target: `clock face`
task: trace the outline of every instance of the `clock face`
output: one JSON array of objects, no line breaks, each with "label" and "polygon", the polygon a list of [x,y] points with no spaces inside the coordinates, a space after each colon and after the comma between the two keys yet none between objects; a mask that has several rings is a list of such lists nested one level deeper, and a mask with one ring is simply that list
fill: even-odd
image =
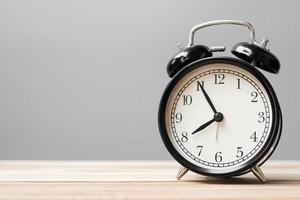
[{"label": "clock face", "polygon": [[262,83],[251,73],[244,69],[233,64],[225,63],[212,63],[194,69],[184,75],[174,86],[170,92],[165,106],[164,119],[167,136],[175,150],[187,161],[203,169],[211,170],[215,173],[228,173],[244,165],[252,159],[257,156],[261,149],[265,147],[271,132],[273,114],[270,99],[266,90]]}]

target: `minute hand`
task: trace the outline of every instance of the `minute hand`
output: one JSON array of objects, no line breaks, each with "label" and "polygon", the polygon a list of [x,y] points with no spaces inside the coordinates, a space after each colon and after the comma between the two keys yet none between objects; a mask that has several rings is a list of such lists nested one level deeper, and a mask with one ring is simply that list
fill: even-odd
[{"label": "minute hand", "polygon": [[206,92],[201,84],[200,83],[200,87],[206,99],[214,113],[217,113],[217,111],[214,106],[210,98]]}]

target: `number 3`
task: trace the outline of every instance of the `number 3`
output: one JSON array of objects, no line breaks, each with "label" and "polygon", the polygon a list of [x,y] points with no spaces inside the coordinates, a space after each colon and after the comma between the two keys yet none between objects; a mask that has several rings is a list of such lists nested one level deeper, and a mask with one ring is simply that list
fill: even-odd
[{"label": "number 3", "polygon": [[262,112],[259,112],[258,115],[259,117],[258,121],[259,123],[263,123],[265,121],[265,117],[264,114],[266,113]]}]

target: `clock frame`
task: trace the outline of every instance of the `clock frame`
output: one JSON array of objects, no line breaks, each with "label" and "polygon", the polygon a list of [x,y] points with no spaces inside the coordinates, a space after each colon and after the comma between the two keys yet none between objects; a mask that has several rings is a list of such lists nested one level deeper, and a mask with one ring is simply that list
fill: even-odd
[{"label": "clock frame", "polygon": [[[258,167],[264,163],[271,155],[275,149],[277,145],[280,138],[282,127],[282,116],[280,107],[275,93],[271,85],[264,75],[258,71],[255,67],[248,63],[242,60],[229,57],[214,57],[212,58],[206,58],[198,60],[186,66],[176,74],[176,75],[171,81],[166,88],[162,96],[161,101],[159,106],[158,121],[160,132],[161,137],[165,145],[169,152],[181,165],[187,169],[203,175],[217,177],[228,177],[237,176],[248,172],[256,167]],[[241,165],[239,166],[233,166],[231,171],[222,173],[222,172],[215,173],[212,169],[201,167],[194,164],[185,159],[175,148],[169,138],[166,127],[165,116],[166,106],[171,92],[178,82],[187,74],[193,70],[200,67],[216,63],[222,63],[234,65],[243,69],[247,71],[256,77],[261,83],[265,89],[270,99],[271,106],[273,115],[271,126],[270,134],[266,142],[255,156]],[[223,169],[219,169],[220,171]]]}]

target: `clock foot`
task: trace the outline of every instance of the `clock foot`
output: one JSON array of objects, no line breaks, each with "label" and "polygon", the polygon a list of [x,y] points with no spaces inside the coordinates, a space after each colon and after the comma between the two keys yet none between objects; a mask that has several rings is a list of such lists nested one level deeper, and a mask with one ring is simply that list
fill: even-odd
[{"label": "clock foot", "polygon": [[178,181],[179,180],[189,171],[188,169],[184,167],[180,167],[176,177]]},{"label": "clock foot", "polygon": [[257,166],[255,166],[252,168],[251,169],[252,172],[261,182],[266,183],[267,181],[267,180],[264,174],[260,168],[256,165]]}]

